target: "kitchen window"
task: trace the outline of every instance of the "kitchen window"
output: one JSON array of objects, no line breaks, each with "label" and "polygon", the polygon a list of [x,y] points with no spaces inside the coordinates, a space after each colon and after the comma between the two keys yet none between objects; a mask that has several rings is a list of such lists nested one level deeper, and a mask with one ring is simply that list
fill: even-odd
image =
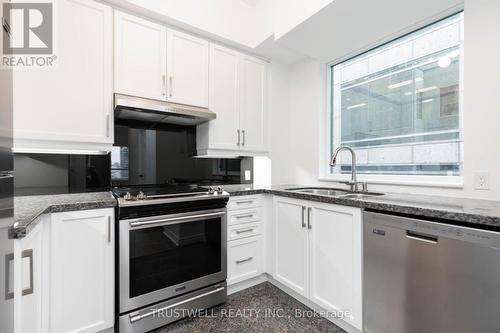
[{"label": "kitchen window", "polygon": [[[356,152],[358,174],[434,176],[458,177],[462,175],[463,155],[463,12],[433,24],[346,61],[329,66],[330,89],[330,110],[328,120],[326,156],[330,158],[334,149],[340,145],[351,146]],[[350,154],[343,153],[335,168],[327,166],[327,177],[332,178],[339,174],[351,174]]]}]

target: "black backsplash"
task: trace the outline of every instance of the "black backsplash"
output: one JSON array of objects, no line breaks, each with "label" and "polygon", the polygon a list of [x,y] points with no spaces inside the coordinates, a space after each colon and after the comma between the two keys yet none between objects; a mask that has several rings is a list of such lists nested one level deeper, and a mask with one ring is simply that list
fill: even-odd
[{"label": "black backsplash", "polygon": [[14,189],[15,195],[30,195],[53,194],[75,193],[105,191],[109,190],[111,185],[110,168],[110,155],[87,155],[53,154],[14,154],[14,168],[15,174]]},{"label": "black backsplash", "polygon": [[137,122],[121,123],[115,124],[115,142],[111,156],[112,186],[120,186],[150,184],[174,184],[185,183],[210,184],[233,184],[242,183],[242,163],[247,170],[253,164],[249,159],[205,158],[196,158],[196,126],[157,125],[153,128],[148,124],[142,124]]}]

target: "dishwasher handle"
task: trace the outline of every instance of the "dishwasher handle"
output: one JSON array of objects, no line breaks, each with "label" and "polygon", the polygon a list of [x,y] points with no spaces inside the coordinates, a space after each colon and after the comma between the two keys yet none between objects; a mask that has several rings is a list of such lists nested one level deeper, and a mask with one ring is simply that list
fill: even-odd
[{"label": "dishwasher handle", "polygon": [[408,230],[406,232],[406,238],[413,240],[424,242],[432,244],[437,244],[438,242],[438,238],[434,236],[427,235],[418,233]]}]

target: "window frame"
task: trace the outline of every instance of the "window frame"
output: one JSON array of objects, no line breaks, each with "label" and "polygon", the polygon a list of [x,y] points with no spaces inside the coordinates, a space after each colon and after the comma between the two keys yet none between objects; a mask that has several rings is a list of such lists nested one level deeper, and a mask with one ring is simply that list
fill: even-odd
[{"label": "window frame", "polygon": [[[331,173],[329,163],[333,149],[332,121],[333,113],[333,66],[340,64],[384,46],[413,33],[453,16],[464,12],[464,7],[459,7],[450,12],[440,16],[431,18],[425,22],[417,26],[413,26],[388,38],[384,41],[375,43],[362,50],[331,62],[326,63],[323,71],[324,75],[322,79],[324,92],[324,102],[320,114],[319,147],[319,181],[345,181],[350,179],[351,175],[347,174]],[[465,158],[462,165],[462,173],[460,176],[422,175],[394,175],[372,174],[358,174],[358,181],[362,181],[375,184],[381,184],[413,186],[457,188],[464,188]],[[459,114],[462,131],[462,143],[463,143],[465,128],[464,119],[464,97],[465,93],[464,84],[464,41],[460,46],[460,73],[459,82],[460,86],[459,103]],[[463,18],[461,28],[461,34],[463,34],[465,21]],[[462,157],[465,151],[461,151]]]}]

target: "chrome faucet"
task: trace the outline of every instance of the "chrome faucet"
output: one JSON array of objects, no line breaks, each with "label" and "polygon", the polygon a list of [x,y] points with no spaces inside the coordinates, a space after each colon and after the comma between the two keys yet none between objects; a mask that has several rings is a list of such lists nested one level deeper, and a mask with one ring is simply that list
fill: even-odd
[{"label": "chrome faucet", "polygon": [[351,191],[359,192],[359,185],[361,185],[361,191],[367,191],[367,184],[363,182],[357,182],[356,160],[356,156],[355,152],[351,147],[345,146],[340,146],[335,149],[330,164],[331,167],[336,167],[337,157],[340,151],[349,151],[351,154],[351,180],[346,182],[340,182],[350,186]]}]

